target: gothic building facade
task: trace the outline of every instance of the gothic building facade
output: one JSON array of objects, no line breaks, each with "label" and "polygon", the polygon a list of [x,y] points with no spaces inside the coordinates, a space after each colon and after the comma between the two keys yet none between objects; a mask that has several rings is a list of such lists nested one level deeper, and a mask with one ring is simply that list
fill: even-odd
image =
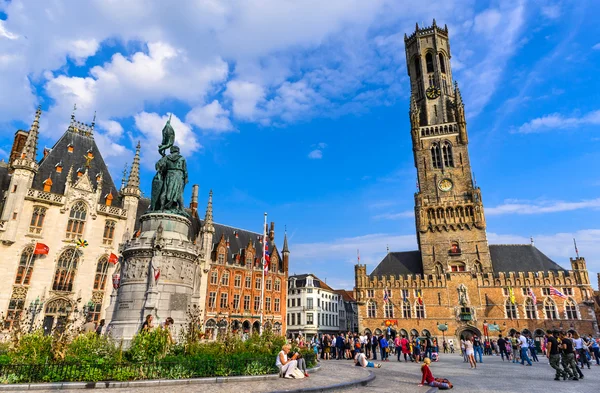
[{"label": "gothic building facade", "polygon": [[[428,334],[442,336],[446,330],[450,336],[495,332],[526,331],[539,336],[546,327],[575,328],[585,333],[597,333],[598,329],[592,301],[592,291],[584,257],[571,258],[571,270],[565,269],[546,256],[532,244],[522,245],[488,245],[482,193],[473,180],[468,148],[468,141],[464,105],[457,83],[453,80],[448,29],[438,27],[434,21],[432,26],[419,29],[405,39],[406,62],[411,85],[410,116],[412,147],[419,189],[415,196],[415,220],[419,250],[389,253],[369,275],[365,265],[355,265],[355,292],[359,307],[359,325],[361,331],[382,332],[387,328],[408,335]],[[550,286],[562,292],[563,297],[551,296]]]},{"label": "gothic building facade", "polygon": [[[37,110],[31,129],[16,131],[8,163],[0,162],[0,258],[3,262],[0,271],[0,280],[11,284],[0,291],[0,308],[3,330],[7,331],[23,321],[43,326],[46,333],[75,317],[89,318],[96,322],[106,318],[108,324],[120,307],[127,307],[127,302],[116,302],[120,276],[131,273],[121,271],[121,245],[140,243],[141,217],[149,208],[150,200],[142,197],[140,186],[140,147],[138,143],[129,175],[116,187],[94,139],[94,124],[79,123],[73,114],[68,128],[51,149],[44,149],[42,158],[38,160],[37,151],[41,110]],[[213,222],[212,192],[211,190],[204,220],[198,216],[198,186],[193,186],[191,203],[187,209],[191,224],[188,237],[193,243],[199,268],[183,279],[193,283],[194,291],[193,301],[209,337],[216,337],[217,330],[241,332],[260,329],[261,313],[264,327],[270,327],[276,332],[285,333],[287,277],[290,253],[285,235],[282,254],[277,249],[273,222],[267,239],[271,256],[269,270],[266,275],[263,308],[263,313],[257,297],[262,293],[262,234],[243,230]],[[171,273],[166,266],[158,280],[168,281]]]}]

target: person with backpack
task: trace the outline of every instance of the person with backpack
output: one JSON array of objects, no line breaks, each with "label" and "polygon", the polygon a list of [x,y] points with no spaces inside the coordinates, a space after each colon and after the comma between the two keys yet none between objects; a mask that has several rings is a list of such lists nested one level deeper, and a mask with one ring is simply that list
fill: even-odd
[{"label": "person with backpack", "polygon": [[506,350],[506,340],[501,336],[503,335],[499,334],[497,343],[499,348],[499,352],[503,362],[506,355],[507,360],[511,360],[509,358],[509,356]]},{"label": "person with backpack", "polygon": [[375,334],[371,336],[372,356],[373,354],[372,360],[377,360],[377,349],[379,345],[379,341],[377,335]]}]

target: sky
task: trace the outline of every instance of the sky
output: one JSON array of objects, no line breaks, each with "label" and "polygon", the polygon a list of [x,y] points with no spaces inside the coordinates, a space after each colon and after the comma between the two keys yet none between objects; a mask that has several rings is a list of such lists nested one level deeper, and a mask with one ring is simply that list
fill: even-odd
[{"label": "sky", "polygon": [[41,104],[40,147],[51,147],[65,131],[75,104],[77,120],[90,123],[96,112],[95,139],[118,187],[125,164],[131,163],[137,141],[142,145],[142,190],[148,196],[162,128],[169,115],[190,172],[190,184],[200,184],[200,205],[205,205],[210,189],[214,191],[214,217],[217,222],[261,232],[264,211],[275,224],[276,240],[280,247],[286,229],[290,248],[290,274],[313,273],[335,288],[352,289],[358,248],[369,273],[385,255],[387,247],[394,251],[417,249],[413,212],[416,173],[412,158],[408,112],[410,91],[404,53],[404,33],[411,35],[416,25],[447,24],[451,43],[453,76],[460,86],[466,107],[471,164],[484,201],[489,244],[528,243],[532,237],[537,247],[561,265],[570,269],[569,257],[575,257],[573,237],[586,260],[594,287],[600,270],[600,176],[597,169],[600,158],[600,26],[596,23],[597,1],[514,0],[489,2],[469,0],[426,1],[360,0],[204,0],[180,2],[97,0],[0,1],[0,157],[8,157],[15,130],[30,127],[36,107]]}]

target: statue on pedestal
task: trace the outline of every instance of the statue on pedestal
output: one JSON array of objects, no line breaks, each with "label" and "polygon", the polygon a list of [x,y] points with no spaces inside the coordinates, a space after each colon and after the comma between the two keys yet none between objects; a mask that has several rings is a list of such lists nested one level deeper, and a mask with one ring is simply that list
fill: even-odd
[{"label": "statue on pedestal", "polygon": [[[163,157],[156,163],[155,168],[157,172],[152,182],[151,200],[150,211],[159,212],[168,212],[188,216],[184,210],[183,194],[184,188],[188,181],[188,176],[186,160],[181,154],[178,146],[173,145],[175,135],[169,120],[163,129],[163,143],[159,147],[159,152]],[[169,147],[170,155],[165,155],[164,150]]]}]

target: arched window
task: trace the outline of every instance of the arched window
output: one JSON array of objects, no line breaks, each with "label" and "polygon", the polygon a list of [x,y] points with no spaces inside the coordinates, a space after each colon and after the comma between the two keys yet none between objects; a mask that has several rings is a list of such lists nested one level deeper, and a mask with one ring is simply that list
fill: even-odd
[{"label": "arched window", "polygon": [[75,277],[80,255],[78,250],[74,248],[70,248],[64,251],[63,251],[58,260],[53,283],[52,289],[56,291],[72,291],[73,283]]},{"label": "arched window", "polygon": [[106,220],[103,235],[103,244],[108,245],[112,245],[116,223],[115,221],[111,220]]},{"label": "arched window", "polygon": [[474,267],[475,271],[479,273],[483,272],[482,271],[482,264],[479,262],[475,262]]},{"label": "arched window", "polygon": [[419,303],[418,299],[416,302],[415,300],[415,315],[417,319],[424,319],[425,317],[425,312],[424,305]]},{"label": "arched window", "polygon": [[87,212],[87,208],[84,202],[78,201],[71,207],[67,228],[66,235],[67,239],[74,239],[82,236],[84,229],[86,218]]},{"label": "arched window", "polygon": [[439,262],[438,261],[435,265],[435,272],[437,275],[441,275],[445,272],[444,271],[442,264]]},{"label": "arched window", "polygon": [[369,301],[367,305],[368,317],[369,318],[376,318],[376,310],[377,306],[375,302],[371,301]]},{"label": "arched window", "polygon": [[419,57],[415,57],[414,60],[415,75],[418,80],[421,76],[421,68],[420,61]]},{"label": "arched window", "polygon": [[408,319],[412,318],[411,308],[410,303],[406,300],[404,301],[403,302],[402,308],[403,312],[403,317],[404,319]]},{"label": "arched window", "polygon": [[33,245],[25,248],[21,254],[20,260],[16,275],[15,284],[29,285],[35,262],[36,256],[33,252],[34,250]]},{"label": "arched window", "polygon": [[452,147],[450,143],[445,141],[442,147],[442,153],[445,167],[454,167],[453,157],[452,152]]},{"label": "arched window", "polygon": [[552,299],[548,298],[547,298],[544,303],[544,307],[546,318],[547,319],[558,319],[558,314],[556,305]]},{"label": "arched window", "polygon": [[427,72],[430,73],[434,72],[433,60],[433,56],[431,53],[427,53],[426,56],[426,64]]},{"label": "arched window", "polygon": [[35,234],[40,234],[42,229],[45,216],[47,209],[42,206],[34,206],[34,208],[30,224],[29,232]]},{"label": "arched window", "polygon": [[565,303],[565,313],[566,319],[579,319],[578,317],[577,308],[575,303],[572,299],[568,299]]},{"label": "arched window", "polygon": [[105,255],[98,260],[93,290],[104,290],[105,288],[106,281],[109,264],[108,259]]},{"label": "arched window", "polygon": [[433,168],[441,168],[442,166],[442,160],[440,148],[438,144],[434,143],[431,148],[431,153]]},{"label": "arched window", "polygon": [[393,318],[394,316],[394,312],[393,305],[391,302],[387,302],[384,306],[384,317],[387,318]]},{"label": "arched window", "polygon": [[526,315],[527,319],[537,319],[537,311],[536,306],[531,298],[527,298],[525,302],[525,307]]},{"label": "arched window", "polygon": [[505,305],[506,314],[507,318],[514,319],[518,318],[517,317],[517,312],[516,305],[509,300],[511,299],[507,299]]},{"label": "arched window", "polygon": [[444,55],[441,53],[439,53],[440,71],[445,74],[446,73],[445,60]]},{"label": "arched window", "polygon": [[225,272],[222,274],[221,281],[221,285],[224,286],[228,286],[229,284],[229,272]]},{"label": "arched window", "polygon": [[451,265],[451,271],[454,272],[463,272],[465,271],[465,267],[464,263],[460,262],[456,262]]}]

